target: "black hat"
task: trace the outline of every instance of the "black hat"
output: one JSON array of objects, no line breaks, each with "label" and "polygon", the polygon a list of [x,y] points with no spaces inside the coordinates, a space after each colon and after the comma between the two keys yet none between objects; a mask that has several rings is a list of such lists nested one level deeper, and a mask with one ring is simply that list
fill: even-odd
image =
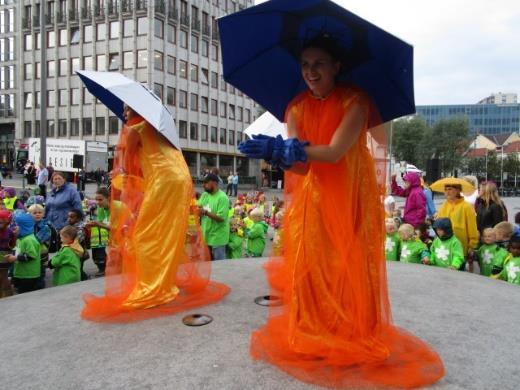
[{"label": "black hat", "polygon": [[216,175],[211,173],[209,174],[208,174],[204,177],[203,182],[206,183],[212,181],[218,183],[219,183],[219,177]]}]

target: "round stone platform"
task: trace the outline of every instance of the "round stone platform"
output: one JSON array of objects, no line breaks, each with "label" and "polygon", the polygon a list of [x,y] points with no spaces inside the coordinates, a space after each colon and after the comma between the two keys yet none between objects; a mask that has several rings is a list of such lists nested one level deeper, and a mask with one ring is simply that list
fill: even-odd
[{"label": "round stone platform", "polygon": [[[104,279],[99,279],[7,298],[0,300],[0,325],[2,337],[0,343],[0,388],[5,389],[178,389],[263,389],[305,389],[316,388],[297,381],[271,366],[249,359],[249,339],[251,332],[265,321],[267,308],[254,304],[254,298],[267,292],[267,286],[261,266],[265,260],[244,259],[214,262],[213,278],[231,286],[232,292],[220,303],[187,313],[128,324],[98,324],[81,320],[79,314],[83,305],[81,294],[87,292],[102,293]],[[440,353],[446,366],[447,376],[432,389],[517,389],[520,379],[520,287],[470,274],[414,264],[389,263],[389,281],[395,323],[424,339]],[[212,315],[215,321],[204,327],[186,327],[181,318],[194,311]]]}]

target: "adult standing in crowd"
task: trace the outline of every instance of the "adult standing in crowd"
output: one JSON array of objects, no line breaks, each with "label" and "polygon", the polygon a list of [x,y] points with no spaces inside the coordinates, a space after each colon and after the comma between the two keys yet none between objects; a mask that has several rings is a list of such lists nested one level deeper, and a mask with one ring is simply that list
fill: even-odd
[{"label": "adult standing in crowd", "polygon": [[476,206],[476,202],[478,197],[479,197],[479,189],[477,177],[469,175],[468,176],[464,176],[462,179],[469,183],[473,188],[473,190],[465,192],[462,193],[463,196],[466,202],[470,203],[472,206]]},{"label": "adult standing in crowd", "polygon": [[498,193],[498,191],[495,183],[491,182],[486,182],[481,184],[479,197],[476,199],[475,208],[477,215],[477,226],[481,235],[486,227],[487,228],[493,227],[500,222],[507,220],[507,214],[505,206]]},{"label": "adult standing in crowd", "polygon": [[39,187],[40,193],[40,194],[44,199],[45,201],[46,197],[47,189],[47,184],[49,176],[48,171],[44,164],[40,162],[39,166],[39,170],[37,179],[37,183]]},{"label": "adult standing in crowd", "polygon": [[405,223],[407,223],[415,227],[417,227],[426,220],[426,198],[421,186],[421,181],[419,175],[414,172],[408,172],[403,178],[406,188],[399,187],[396,181],[395,174],[392,178],[392,193],[398,196],[405,197],[406,199],[403,219]]},{"label": "adult standing in crowd", "polygon": [[48,172],[48,180],[51,180],[52,176],[53,178],[54,169],[52,165],[52,163],[48,163],[50,164],[46,167]]},{"label": "adult standing in crowd", "polygon": [[33,185],[36,184],[36,169],[33,162],[30,162],[28,167],[27,168],[27,181],[29,185]]},{"label": "adult standing in crowd", "polygon": [[201,217],[201,227],[204,239],[209,248],[212,260],[221,260],[226,258],[226,247],[229,241],[229,198],[223,191],[219,189],[219,177],[210,173],[204,179],[203,187],[205,191],[198,200],[198,204]]},{"label": "adult standing in crowd", "polygon": [[228,178],[227,179],[226,195],[231,196],[232,196],[233,190],[233,174],[230,170]]},{"label": "adult standing in crowd", "polygon": [[56,171],[52,177],[52,181],[53,187],[47,198],[45,206],[45,217],[57,231],[60,231],[63,227],[67,225],[68,214],[71,210],[76,209],[81,210],[82,207],[79,193],[74,186],[67,182],[65,173]]},{"label": "adult standing in crowd", "polygon": [[439,209],[437,214],[437,218],[449,218],[452,224],[454,234],[459,240],[463,247],[465,256],[471,256],[478,245],[479,237],[477,226],[477,220],[475,211],[472,205],[465,201],[461,194],[462,190],[462,185],[457,182],[462,179],[454,179],[453,183],[447,182],[444,187],[446,200]]},{"label": "adult standing in crowd", "polygon": [[233,176],[232,182],[233,196],[235,196],[236,197],[238,193],[238,187],[239,177],[237,172],[235,172]]}]

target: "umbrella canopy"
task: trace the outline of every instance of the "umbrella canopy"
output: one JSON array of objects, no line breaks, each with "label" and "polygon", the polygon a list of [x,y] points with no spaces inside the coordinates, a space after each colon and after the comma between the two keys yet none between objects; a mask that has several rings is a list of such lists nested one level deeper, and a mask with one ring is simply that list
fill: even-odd
[{"label": "umbrella canopy", "polygon": [[474,192],[475,188],[467,181],[460,178],[449,177],[438,180],[431,185],[430,189],[436,192],[445,192],[445,186],[456,185],[461,186],[463,192]]},{"label": "umbrella canopy", "polygon": [[413,85],[413,49],[410,45],[328,0],[272,0],[219,19],[224,76],[225,80],[249,96],[280,120],[284,121],[284,112],[290,100],[307,87],[301,75],[299,55],[304,44],[319,35],[327,35],[334,38],[343,51],[341,60],[343,65],[340,80],[353,83],[369,94],[376,104],[382,119],[386,121],[415,112]]},{"label": "umbrella canopy", "polygon": [[179,150],[181,149],[177,130],[172,116],[168,108],[164,106],[159,98],[151,91],[141,84],[119,73],[111,72],[102,72],[79,70],[76,72],[91,94],[101,101],[110,110],[124,122],[123,110],[125,103],[141,116],[157,130],[166,137],[173,146]]},{"label": "umbrella canopy", "polygon": [[265,112],[256,120],[249,126],[244,130],[244,134],[246,134],[250,137],[260,134],[275,137],[280,134],[284,139],[288,139],[286,124],[279,121],[270,112]]}]

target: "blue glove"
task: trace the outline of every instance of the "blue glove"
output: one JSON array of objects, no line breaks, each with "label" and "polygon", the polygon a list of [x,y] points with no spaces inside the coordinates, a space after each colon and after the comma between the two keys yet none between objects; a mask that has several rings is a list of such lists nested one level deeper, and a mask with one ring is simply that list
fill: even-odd
[{"label": "blue glove", "polygon": [[272,165],[281,167],[283,169],[289,169],[296,161],[307,162],[307,156],[304,149],[310,143],[306,142],[301,142],[295,138],[284,140],[279,134],[276,138],[263,135],[256,135],[250,140],[244,141],[239,144],[238,149],[249,158],[263,159]]}]

